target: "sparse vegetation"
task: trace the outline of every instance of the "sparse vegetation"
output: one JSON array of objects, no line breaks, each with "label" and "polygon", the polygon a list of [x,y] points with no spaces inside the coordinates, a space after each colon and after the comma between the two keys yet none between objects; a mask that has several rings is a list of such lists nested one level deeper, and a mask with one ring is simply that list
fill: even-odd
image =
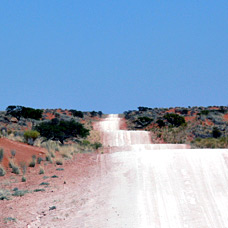
[{"label": "sparse vegetation", "polygon": [[5,218],[4,219],[4,223],[12,222],[16,222],[16,218],[11,217],[7,217]]},{"label": "sparse vegetation", "polygon": [[6,172],[3,166],[1,164],[0,167],[0,176],[4,176],[6,173]]},{"label": "sparse vegetation", "polygon": [[47,182],[43,182],[39,185],[43,185],[48,186],[51,184]]},{"label": "sparse vegetation", "polygon": [[14,196],[19,197],[24,196],[27,192],[28,194],[28,190],[20,190],[16,188],[17,189],[12,190],[15,192],[11,195]]},{"label": "sparse vegetation", "polygon": [[49,207],[49,210],[55,210],[56,208],[56,206],[51,206],[53,207]]},{"label": "sparse vegetation", "polygon": [[23,182],[27,182],[25,181],[27,180],[25,176],[22,176],[22,177],[21,181]]},{"label": "sparse vegetation", "polygon": [[39,174],[42,175],[40,174],[44,174],[44,167],[40,166]]},{"label": "sparse vegetation", "polygon": [[12,159],[9,161],[9,167],[13,170],[11,172],[15,174],[20,174],[20,169]]},{"label": "sparse vegetation", "polygon": [[44,160],[43,159],[42,157],[38,157],[37,160],[37,164],[42,164],[40,163]]},{"label": "sparse vegetation", "polygon": [[56,170],[59,171],[63,171],[65,169],[61,168],[57,168]]},{"label": "sparse vegetation", "polygon": [[1,147],[0,149],[0,164],[2,162],[4,155],[4,151]]},{"label": "sparse vegetation", "polygon": [[44,189],[35,189],[34,192],[44,192],[46,190]]},{"label": "sparse vegetation", "polygon": [[63,165],[63,160],[59,158],[58,159],[57,158],[55,162],[56,164],[57,165]]},{"label": "sparse vegetation", "polygon": [[16,154],[16,150],[11,150],[11,154],[12,158],[14,158]]}]

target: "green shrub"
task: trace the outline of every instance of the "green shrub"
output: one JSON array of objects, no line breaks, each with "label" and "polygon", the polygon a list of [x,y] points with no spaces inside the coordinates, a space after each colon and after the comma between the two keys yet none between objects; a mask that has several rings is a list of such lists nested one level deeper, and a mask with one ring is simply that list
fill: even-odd
[{"label": "green shrub", "polygon": [[96,142],[92,144],[92,147],[97,150],[98,148],[102,147],[102,144],[100,142]]},{"label": "green shrub", "polygon": [[57,175],[53,175],[53,176],[50,177],[52,178],[58,178],[58,176]]},{"label": "green shrub", "polygon": [[27,143],[31,145],[33,145],[33,143],[40,135],[40,133],[38,131],[34,130],[28,130],[24,132],[24,138],[26,142]]},{"label": "green shrub", "polygon": [[220,130],[216,127],[214,127],[212,133],[213,137],[215,138],[219,138],[222,134]]},{"label": "green shrub", "polygon": [[28,194],[28,190],[22,190],[16,189],[12,195],[13,196],[18,196],[16,197],[20,196],[18,197],[24,196],[27,192]]},{"label": "green shrub", "polygon": [[20,170],[18,166],[15,164],[13,160],[10,160],[9,165],[9,167],[13,170],[11,172],[15,174],[20,174]]},{"label": "green shrub", "polygon": [[203,110],[199,113],[202,115],[208,115],[210,111],[208,110]]},{"label": "green shrub", "polygon": [[89,130],[85,128],[84,127],[81,123],[76,122],[73,120],[68,121],[64,120],[59,120],[55,118],[50,121],[46,121],[38,125],[35,129],[39,132],[40,132],[40,135],[44,137],[48,140],[50,139],[59,141],[63,144],[65,139],[73,137],[80,137],[84,138],[88,136],[89,134]]},{"label": "green shrub", "polygon": [[71,109],[72,110],[68,110],[72,113],[72,115],[76,117],[83,118],[84,116],[83,112]]},{"label": "green shrub", "polygon": [[44,192],[46,190],[44,189],[35,189],[34,192]]},{"label": "green shrub", "polygon": [[180,115],[172,113],[168,113],[164,115],[163,118],[167,120],[168,124],[169,123],[173,126],[178,127],[183,124],[185,123],[185,121],[184,117],[180,116]]},{"label": "green shrub", "polygon": [[56,159],[55,163],[57,164],[55,165],[63,165],[63,163],[62,159]]},{"label": "green shrub", "polygon": [[156,122],[160,128],[164,127],[165,125],[164,121],[160,119],[159,118]]},{"label": "green shrub", "polygon": [[0,200],[9,200],[11,195],[9,191],[4,189],[0,189]]},{"label": "green shrub", "polygon": [[42,164],[40,163],[44,160],[43,159],[42,157],[38,157],[37,159],[37,163],[40,164]]},{"label": "green shrub", "polygon": [[26,182],[26,177],[24,176],[23,175],[21,180],[22,182]]},{"label": "green shrub", "polygon": [[35,167],[36,163],[35,159],[34,161],[33,159],[31,162],[30,160],[29,167]]},{"label": "green shrub", "polygon": [[51,206],[53,207],[49,207],[49,210],[55,210],[56,208],[56,206]]},{"label": "green shrub", "polygon": [[53,163],[52,159],[50,155],[47,155],[46,157],[46,161],[51,162],[49,163]]},{"label": "green shrub", "polygon": [[39,185],[45,185],[46,186],[51,185],[47,182],[43,182]]},{"label": "green shrub", "polygon": [[16,222],[16,218],[10,217],[6,217],[8,218],[4,218],[4,223],[12,222]]},{"label": "green shrub", "polygon": [[61,168],[57,168],[56,170],[59,171],[63,171],[65,169]]}]

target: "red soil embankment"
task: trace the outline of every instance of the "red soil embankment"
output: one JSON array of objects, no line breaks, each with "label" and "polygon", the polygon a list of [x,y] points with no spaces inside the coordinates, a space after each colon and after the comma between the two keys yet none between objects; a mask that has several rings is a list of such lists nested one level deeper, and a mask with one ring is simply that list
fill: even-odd
[{"label": "red soil embankment", "polygon": [[6,168],[8,166],[9,160],[12,157],[11,152],[13,149],[16,153],[16,154],[14,158],[15,162],[19,163],[20,162],[24,161],[28,163],[31,159],[33,155],[44,157],[47,151],[43,148],[36,147],[28,145],[24,143],[13,141],[6,138],[0,138],[0,149],[1,147],[4,151],[3,164]]}]

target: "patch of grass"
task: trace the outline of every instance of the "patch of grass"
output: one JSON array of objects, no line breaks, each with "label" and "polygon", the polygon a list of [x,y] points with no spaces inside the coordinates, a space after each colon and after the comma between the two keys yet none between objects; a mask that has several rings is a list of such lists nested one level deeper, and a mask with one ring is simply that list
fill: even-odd
[{"label": "patch of grass", "polygon": [[43,179],[48,179],[49,177],[48,176],[44,176]]},{"label": "patch of grass", "polygon": [[59,158],[60,159],[56,159],[55,163],[57,164],[55,165],[63,165],[63,160]]},{"label": "patch of grass", "polygon": [[40,163],[44,160],[43,159],[42,157],[38,157],[37,159],[37,163],[40,164],[42,164]]},{"label": "patch of grass", "polygon": [[17,191],[16,189],[12,195],[13,196],[19,197],[24,196],[27,192],[28,194],[28,190],[21,190],[17,189]]},{"label": "patch of grass", "polygon": [[56,206],[51,206],[53,207],[49,207],[49,210],[55,210],[56,208]]},{"label": "patch of grass", "polygon": [[39,185],[43,185],[48,186],[51,184],[47,182],[43,182]]},{"label": "patch of grass", "polygon": [[4,219],[4,223],[12,222],[16,222],[16,218],[11,217],[7,217],[5,218]]},{"label": "patch of grass", "polygon": [[46,157],[46,161],[51,162],[49,163],[53,163],[52,159],[50,155],[47,155]]},{"label": "patch of grass", "polygon": [[61,168],[57,168],[56,170],[59,171],[63,171],[65,169]]},{"label": "patch of grass", "polygon": [[6,172],[3,166],[1,164],[0,167],[0,176],[4,176],[6,173]]},{"label": "patch of grass", "polygon": [[11,150],[12,159],[14,156],[15,158],[16,152],[16,150]]},{"label": "patch of grass", "polygon": [[27,182],[25,181],[27,180],[25,176],[22,176],[22,177],[21,181],[23,182]]},{"label": "patch of grass", "polygon": [[9,200],[11,195],[9,191],[4,189],[0,189],[0,200]]},{"label": "patch of grass", "polygon": [[27,166],[26,162],[22,161],[21,163],[20,161],[20,166],[22,170],[23,175],[25,175],[27,170]]},{"label": "patch of grass", "polygon": [[44,192],[46,190],[44,189],[35,189],[34,192]]},{"label": "patch of grass", "polygon": [[16,174],[20,174],[20,169],[15,163],[13,160],[10,160],[9,165],[12,170],[11,172]]},{"label": "patch of grass", "polygon": [[41,165],[39,173],[40,175],[43,174],[44,174],[44,169]]}]

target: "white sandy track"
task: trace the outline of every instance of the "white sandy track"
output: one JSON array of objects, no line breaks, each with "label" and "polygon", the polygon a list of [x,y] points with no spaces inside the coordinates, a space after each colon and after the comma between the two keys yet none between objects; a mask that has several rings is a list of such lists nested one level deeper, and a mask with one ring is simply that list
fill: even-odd
[{"label": "white sandy track", "polygon": [[[171,149],[152,150],[149,148],[144,151],[140,145],[129,145],[129,147],[133,146],[131,151],[124,151],[108,154],[97,155],[96,165],[94,167],[93,174],[88,180],[86,189],[84,189],[84,194],[85,202],[75,210],[70,195],[66,194],[62,196],[62,202],[59,208],[62,208],[62,214],[68,213],[67,218],[56,220],[52,220],[47,216],[43,217],[39,222],[40,227],[49,227],[100,228],[228,228],[228,169],[227,165],[228,155],[228,150],[208,149],[201,150],[181,149]],[[110,127],[107,119],[103,124],[105,131],[118,131],[118,125],[115,121],[116,116],[110,116],[113,122]],[[122,140],[118,141],[118,136],[114,145],[122,146]],[[58,217],[60,213],[57,210],[55,216]],[[149,145],[148,141],[144,142],[144,146]]]}]

